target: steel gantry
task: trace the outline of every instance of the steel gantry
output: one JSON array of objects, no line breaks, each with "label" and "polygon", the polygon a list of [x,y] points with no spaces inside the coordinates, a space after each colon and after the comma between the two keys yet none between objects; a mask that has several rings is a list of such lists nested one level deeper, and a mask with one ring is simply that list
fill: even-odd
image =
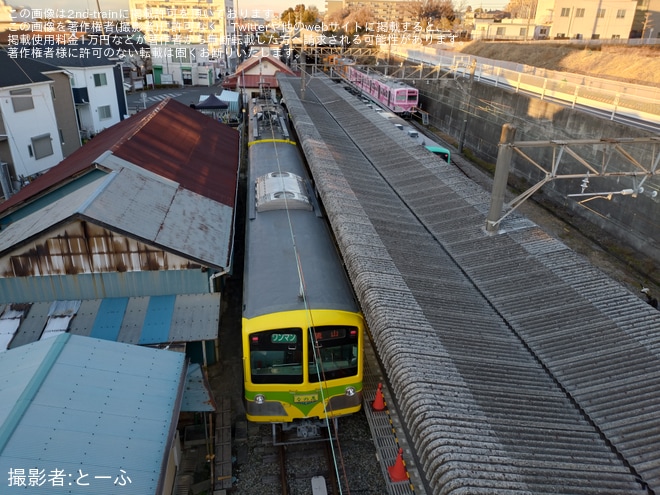
[{"label": "steel gantry", "polygon": [[[645,185],[650,178],[660,175],[660,136],[633,138],[614,138],[590,139],[534,141],[514,141],[516,127],[505,123],[501,136],[491,199],[491,206],[486,223],[487,230],[495,232],[501,222],[536,192],[549,182],[565,179],[581,179],[580,192],[566,195],[569,197],[584,198],[580,204],[596,198],[611,199],[613,195],[636,196],[645,192]],[[510,165],[514,153],[543,173],[543,178],[504,205],[504,193]],[[593,178],[629,177],[633,186],[615,190],[587,192]],[[599,164],[592,164],[583,157],[576,148],[581,146],[598,146],[602,151],[602,157]],[[532,148],[547,148],[552,147],[552,161],[544,164],[531,157],[526,150]],[[645,163],[634,157],[626,147],[650,145]],[[652,199],[658,198],[657,184],[647,192]],[[624,159],[617,162],[615,170],[611,163],[614,155]],[[583,170],[572,174],[567,168],[577,167]],[[564,159],[567,155],[575,160],[570,164]]]},{"label": "steel gantry", "polygon": [[392,63],[391,59],[397,55],[391,55],[384,50],[372,47],[353,48],[337,47],[319,47],[308,45],[302,47],[303,54],[314,58],[314,64],[306,63],[306,77],[312,77],[320,71],[329,72],[331,68],[335,66],[338,59],[349,59],[355,62],[357,66],[365,70],[376,71],[394,79],[407,80],[415,84],[415,81],[436,80],[444,78],[455,79],[457,75],[461,77],[464,64],[463,58],[458,58],[450,63],[442,63],[432,64],[421,62],[400,61],[399,63]]}]

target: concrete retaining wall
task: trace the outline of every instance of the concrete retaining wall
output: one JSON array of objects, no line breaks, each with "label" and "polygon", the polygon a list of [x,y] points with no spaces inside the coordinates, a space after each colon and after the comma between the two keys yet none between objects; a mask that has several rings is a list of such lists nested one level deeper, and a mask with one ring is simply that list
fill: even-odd
[{"label": "concrete retaining wall", "polygon": [[[474,82],[464,146],[479,158],[493,164],[497,161],[497,148],[503,123],[511,123],[517,127],[516,141],[532,141],[648,137],[652,134],[575,110],[503,89]],[[581,193],[581,179],[557,180],[545,185],[536,195],[544,196],[609,233],[625,245],[640,251],[660,263],[660,193],[653,199],[650,192],[660,190],[660,175],[644,182],[644,192],[636,197],[617,195],[607,198],[594,198],[580,205],[578,201],[586,198],[568,198],[567,194]],[[465,96],[468,90],[467,80],[440,80],[427,82],[418,81],[421,107],[430,114],[430,124],[458,140],[464,123]],[[544,175],[538,168],[515,153],[509,184],[522,189],[539,181]],[[620,177],[603,179],[591,178],[586,192],[618,191],[635,187],[631,178]],[[648,168],[660,150],[660,140],[653,149],[652,145],[625,146],[625,150]],[[608,160],[601,145],[573,146],[577,154],[595,167]],[[549,170],[553,161],[553,148],[549,146],[524,150],[536,161]],[[615,151],[607,162],[607,171],[638,170]],[[559,174],[583,173],[587,170],[565,154],[560,162]]]}]

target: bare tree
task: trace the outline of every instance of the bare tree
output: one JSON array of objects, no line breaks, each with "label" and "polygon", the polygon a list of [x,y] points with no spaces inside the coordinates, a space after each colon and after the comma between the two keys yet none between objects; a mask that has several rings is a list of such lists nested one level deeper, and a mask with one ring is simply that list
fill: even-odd
[{"label": "bare tree", "polygon": [[306,9],[305,14],[305,18],[303,22],[309,23],[310,22],[317,22],[321,20],[321,16],[320,12],[316,6],[312,5]]},{"label": "bare tree", "polygon": [[412,17],[419,22],[424,29],[432,25],[440,25],[440,20],[444,18],[448,20],[450,24],[455,20],[455,13],[453,5],[451,0],[413,0],[407,8]]},{"label": "bare tree", "polygon": [[329,14],[326,18],[326,22],[335,24],[340,28],[336,31],[351,35],[364,29],[368,23],[372,22],[374,17],[371,8],[368,6],[364,6],[356,9],[349,7]]},{"label": "bare tree", "polygon": [[510,12],[512,18],[518,18],[527,19],[534,18],[536,14],[537,2],[539,0],[510,0],[506,7],[504,11]]},{"label": "bare tree", "polygon": [[304,4],[297,4],[294,9],[290,7],[281,13],[280,18],[282,22],[294,24],[297,22],[301,22],[307,24],[311,24],[317,22],[319,19],[320,15],[317,7],[313,6],[306,8]]}]

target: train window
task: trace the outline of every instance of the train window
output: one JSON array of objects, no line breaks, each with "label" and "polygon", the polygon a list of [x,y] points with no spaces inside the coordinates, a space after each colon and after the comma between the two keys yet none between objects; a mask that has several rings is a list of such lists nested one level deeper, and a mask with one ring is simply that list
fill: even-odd
[{"label": "train window", "polygon": [[309,349],[310,362],[309,367],[309,382],[316,382],[341,378],[358,375],[358,331],[357,327],[333,326],[313,327],[314,342],[310,342]]},{"label": "train window", "polygon": [[408,95],[408,101],[413,101],[413,102],[417,101],[418,97],[418,96],[417,92],[409,92]]},{"label": "train window", "polygon": [[303,368],[302,363],[303,359],[302,330],[298,328],[286,328],[250,334],[249,338],[251,379],[253,383],[263,384],[272,383],[303,383]]},{"label": "train window", "polygon": [[407,97],[407,95],[405,90],[400,90],[396,92],[395,99],[397,101],[406,101]]}]

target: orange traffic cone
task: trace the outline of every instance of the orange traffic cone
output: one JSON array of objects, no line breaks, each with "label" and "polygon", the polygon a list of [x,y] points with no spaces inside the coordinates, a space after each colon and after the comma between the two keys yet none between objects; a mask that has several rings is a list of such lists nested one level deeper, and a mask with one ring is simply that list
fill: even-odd
[{"label": "orange traffic cone", "polygon": [[406,469],[403,460],[403,450],[404,449],[400,448],[395,463],[387,468],[390,478],[392,482],[397,482],[406,481],[408,478]]},{"label": "orange traffic cone", "polygon": [[383,396],[382,391],[382,383],[379,383],[378,386],[376,394],[375,399],[372,403],[372,410],[377,411],[382,411],[385,409],[385,405]]}]

